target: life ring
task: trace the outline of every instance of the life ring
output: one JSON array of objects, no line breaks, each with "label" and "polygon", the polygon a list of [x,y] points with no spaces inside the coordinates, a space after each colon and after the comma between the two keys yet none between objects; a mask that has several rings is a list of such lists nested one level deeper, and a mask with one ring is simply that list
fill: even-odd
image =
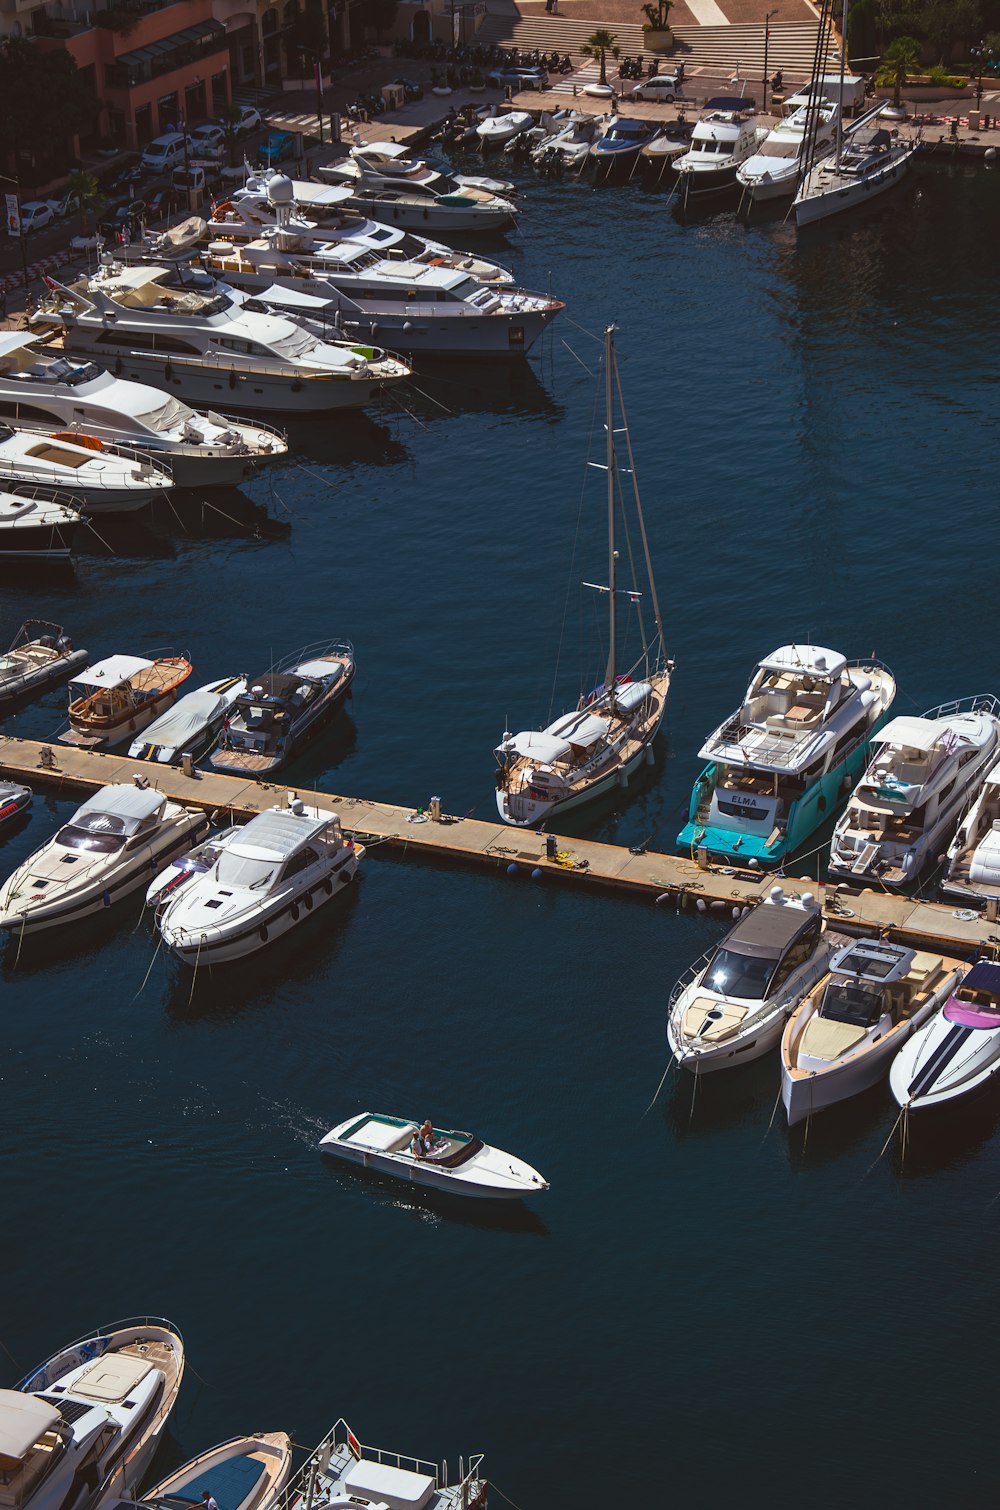
[{"label": "life ring", "polygon": [[54,440],[77,445],[90,450],[103,451],[104,445],[100,439],[94,436],[78,434],[71,432],[54,432],[50,438]]},{"label": "life ring", "polygon": [[217,219],[226,214],[233,212],[234,208],[233,203],[229,201],[224,201],[216,207],[213,218]]}]

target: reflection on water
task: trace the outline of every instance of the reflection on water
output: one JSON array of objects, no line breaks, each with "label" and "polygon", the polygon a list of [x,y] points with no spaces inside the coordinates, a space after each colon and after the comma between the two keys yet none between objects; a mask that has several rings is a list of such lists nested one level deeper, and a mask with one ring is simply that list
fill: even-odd
[{"label": "reflection on water", "polygon": [[364,1194],[377,1206],[390,1210],[395,1209],[422,1218],[491,1231],[548,1236],[548,1229],[534,1208],[523,1201],[482,1199],[407,1185],[378,1170],[368,1169],[323,1156],[324,1167],[333,1181],[344,1187],[357,1185],[365,1187]]}]

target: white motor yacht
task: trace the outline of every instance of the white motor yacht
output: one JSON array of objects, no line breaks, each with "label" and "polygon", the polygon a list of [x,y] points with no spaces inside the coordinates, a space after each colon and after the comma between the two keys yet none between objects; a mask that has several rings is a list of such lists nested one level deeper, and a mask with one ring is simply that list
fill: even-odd
[{"label": "white motor yacht", "polygon": [[1000,965],[980,961],[971,967],[941,1009],[903,1046],[890,1067],[890,1086],[896,1102],[909,1112],[945,1105],[988,1086],[1000,1072]]},{"label": "white motor yacht", "polygon": [[340,1418],[310,1456],[291,1483],[280,1510],[306,1510],[310,1505],[327,1510],[420,1510],[486,1510],[488,1487],[482,1472],[482,1453],[459,1459],[457,1474],[450,1472],[448,1463],[437,1464],[362,1443],[344,1420]]},{"label": "white motor yacht", "polygon": [[0,491],[0,560],[69,560],[77,534],[83,522],[80,511],[68,501],[63,502],[56,498],[28,496]]},{"label": "white motor yacht", "polygon": [[0,1389],[0,1488],[4,1504],[15,1510],[95,1510],[135,1490],[153,1456],[178,1394],[185,1366],[181,1334],[168,1321],[144,1320],[119,1322],[62,1349],[12,1389]]},{"label": "white motor yacht", "polygon": [[154,789],[113,783],[91,796],[45,845],[36,851],[0,886],[0,928],[19,934],[39,932],[99,913],[147,884],[150,875],[208,830],[206,815],[171,801]]},{"label": "white motor yacht", "polygon": [[380,180],[372,181],[362,175],[351,191],[348,203],[350,207],[382,223],[409,229],[421,228],[446,234],[505,230],[516,222],[517,210],[513,203],[485,190],[469,187],[449,193],[440,193],[431,186],[402,183],[387,185]]},{"label": "white motor yacht", "polygon": [[481,150],[485,152],[503,146],[533,125],[533,118],[530,112],[517,110],[501,111],[497,108],[496,112],[483,119],[476,128],[476,138]]},{"label": "white motor yacht", "polygon": [[159,908],[181,887],[197,876],[205,874],[212,869],[229,839],[238,832],[242,825],[231,825],[212,833],[192,848],[174,857],[164,869],[157,873],[146,892],[145,906]]},{"label": "white motor yacht", "polygon": [[[540,137],[531,152],[531,159],[535,166],[541,168],[554,159],[559,159],[567,167],[581,167],[587,159],[592,145],[602,132],[606,124],[605,118],[589,113],[572,111],[568,118],[558,120],[550,117],[552,127]],[[541,121],[547,120],[544,112]]]},{"label": "white motor yacht", "polygon": [[879,194],[899,184],[920,147],[919,137],[903,140],[876,124],[876,117],[888,107],[885,100],[843,131],[839,145],[833,154],[812,166],[800,183],[794,202],[796,225],[802,226],[867,203]]},{"label": "white motor yacht", "polygon": [[853,939],[832,955],[826,975],[793,1012],[784,1030],[781,1046],[782,1099],[790,1127],[815,1113],[874,1086],[888,1072],[891,1061],[904,1042],[936,1012],[965,973],[963,962],[876,939]]},{"label": "white motor yacht", "polygon": [[366,142],[355,132],[353,146],[346,157],[320,167],[318,174],[334,183],[353,185],[361,176],[380,179],[386,184],[405,182],[431,185],[443,193],[456,192],[468,187],[481,188],[498,195],[509,196],[516,190],[512,182],[484,176],[455,173],[409,156],[409,149],[405,143],[380,141]]},{"label": "white motor yacht", "polygon": [[844,789],[863,767],[871,737],[885,720],[895,695],[895,680],[886,668],[874,663],[849,663],[840,652],[811,644],[791,644],[780,647],[759,662],[740,707],[715,730],[699,753],[708,762],[694,784],[687,823],[676,840],[682,855],[702,850],[724,862],[775,866],[802,846],[834,812]]},{"label": "white motor yacht", "polygon": [[219,855],[209,871],[197,874],[171,895],[156,919],[163,939],[179,958],[192,965],[217,963],[241,958],[276,940],[340,892],[353,880],[365,849],[343,836],[337,814],[307,807],[296,799],[288,809],[274,808],[259,814],[227,839],[218,839]]},{"label": "white motor yacht", "polygon": [[70,498],[85,505],[89,513],[122,512],[140,509],[175,486],[171,473],[142,454],[119,447],[109,451],[81,436],[78,441],[0,424],[0,485],[18,491],[27,487],[35,497],[49,496],[59,502]]},{"label": "white motor yacht", "polygon": [[720,944],[703,956],[674,987],[668,1008],[667,1039],[676,1063],[698,1075],[739,1065],[762,1056],[778,1044],[787,1017],[827,967],[835,941],[826,931],[815,897],[808,893],[796,898],[776,885],[765,899],[735,923]]},{"label": "white motor yacht", "polygon": [[[32,318],[34,327],[60,330],[64,350],[111,362],[116,376],[161,384],[196,402],[229,403],[246,410],[316,412],[360,407],[372,401],[384,388],[409,376],[409,368],[392,357],[368,355],[347,343],[328,343],[290,319],[246,311],[226,293],[169,287],[170,270],[165,267],[104,263],[96,274],[64,287],[57,284]],[[4,448],[0,443],[0,477]]]},{"label": "white motor yacht", "polygon": [[1000,698],[981,696],[942,705],[921,717],[905,716],[892,719],[872,740],[870,761],[835,829],[830,846],[830,875],[852,880],[871,879],[890,889],[913,883],[942,851],[968,804],[975,798],[1000,749]]},{"label": "white motor yacht", "polygon": [[31,332],[0,332],[0,420],[25,429],[62,432],[54,437],[101,449],[105,445],[124,445],[168,466],[177,486],[236,485],[250,476],[265,462],[288,452],[285,437],[269,426],[249,423],[213,413],[200,413],[156,388],[117,377],[91,361],[70,358],[63,351],[42,346]]},{"label": "white motor yacht", "polygon": [[778,123],[759,144],[755,152],[737,166],[736,179],[754,203],[794,195],[803,171],[806,152],[814,164],[826,159],[835,149],[840,111],[838,104],[823,100],[814,106],[803,106]]},{"label": "white motor yacht", "polygon": [[0,654],[0,712],[12,704],[21,702],[68,678],[88,661],[88,652],[81,647],[76,647],[60,625],[45,620],[29,619],[21,626],[6,653]]},{"label": "white motor yacht", "polygon": [[549,1184],[530,1165],[466,1132],[434,1128],[425,1138],[416,1122],[372,1112],[353,1115],[326,1134],[319,1142],[320,1152],[405,1180],[415,1186],[435,1189],[458,1195],[495,1199],[512,1199],[549,1190]]},{"label": "white motor yacht", "polygon": [[102,1510],[202,1510],[203,1492],[207,1491],[224,1510],[273,1510],[290,1477],[292,1464],[292,1443],[287,1433],[275,1432],[234,1438],[202,1453],[141,1494],[103,1505]]},{"label": "white motor yacht", "polygon": [[178,764],[186,754],[196,760],[212,746],[221,732],[233,704],[247,691],[246,677],[227,677],[204,686],[180,698],[170,709],[155,720],[132,743],[128,753],[131,758],[169,765]]},{"label": "white motor yacht", "polygon": [[978,907],[992,903],[1000,903],[1000,760],[985,775],[979,794],[966,814],[947,850],[946,871],[940,887],[944,894],[958,901],[965,907]]},{"label": "white motor yacht", "polygon": [[768,132],[757,125],[752,104],[744,99],[731,97],[716,97],[708,101],[702,114],[692,130],[689,150],[675,159],[673,164],[684,199],[732,188],[736,181],[736,172],[739,165],[754,155]]},{"label": "white motor yacht", "polygon": [[30,808],[33,797],[32,790],[15,782],[0,780],[0,832]]}]

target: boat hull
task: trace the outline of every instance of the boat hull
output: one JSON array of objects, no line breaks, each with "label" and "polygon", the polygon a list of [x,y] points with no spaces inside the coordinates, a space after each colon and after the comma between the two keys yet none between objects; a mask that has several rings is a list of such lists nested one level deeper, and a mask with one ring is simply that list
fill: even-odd
[{"label": "boat hull", "polygon": [[0,527],[0,560],[57,559],[67,560],[71,555],[81,520],[58,524],[46,524]]},{"label": "boat hull", "polygon": [[939,1013],[912,1037],[892,1062],[889,1078],[891,1091],[898,1105],[908,1112],[922,1111],[951,1105],[987,1088],[1000,1074],[1000,1030],[990,1032],[963,1027],[949,1022]]},{"label": "boat hull", "polygon": [[848,182],[841,180],[824,192],[796,200],[794,208],[797,227],[806,225],[869,202],[878,195],[898,185],[904,176],[913,153],[909,152],[879,172],[867,175],[864,179]]},{"label": "boat hull", "polygon": [[672,1021],[668,1021],[667,1035],[669,1047],[678,1065],[698,1077],[710,1073],[735,1068],[741,1064],[758,1059],[776,1049],[780,1041],[789,1009],[776,1009],[774,1016],[770,1015],[744,1037],[736,1037],[723,1043],[699,1046],[686,1043],[675,1034]]},{"label": "boat hull", "polygon": [[516,218],[512,210],[502,210],[484,206],[465,208],[457,206],[442,206],[429,199],[425,207],[419,204],[401,204],[390,200],[383,203],[365,198],[348,202],[352,207],[362,211],[372,219],[381,223],[420,233],[435,232],[443,235],[500,231],[513,224]]}]

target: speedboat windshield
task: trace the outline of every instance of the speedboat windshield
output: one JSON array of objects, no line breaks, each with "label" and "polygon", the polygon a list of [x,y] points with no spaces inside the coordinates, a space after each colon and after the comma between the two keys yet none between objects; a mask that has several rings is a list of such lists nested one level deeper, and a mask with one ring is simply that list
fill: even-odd
[{"label": "speedboat windshield", "polygon": [[766,996],[768,987],[777,963],[775,959],[750,956],[720,947],[705,974],[704,983],[709,989],[730,997],[747,1000],[763,1000]]},{"label": "speedboat windshield", "polygon": [[73,822],[65,826],[57,833],[55,842],[61,847],[74,850],[111,854],[122,848],[125,844],[126,834],[122,820],[114,816],[97,813],[77,814]]},{"label": "speedboat windshield", "polygon": [[858,981],[831,981],[826,988],[819,1014],[825,1019],[866,1028],[874,1025],[882,1014],[882,994],[880,985]]},{"label": "speedboat windshield", "polygon": [[254,858],[226,850],[221,854],[216,870],[216,877],[220,884],[245,889],[262,889],[275,872],[276,862],[271,859]]}]

